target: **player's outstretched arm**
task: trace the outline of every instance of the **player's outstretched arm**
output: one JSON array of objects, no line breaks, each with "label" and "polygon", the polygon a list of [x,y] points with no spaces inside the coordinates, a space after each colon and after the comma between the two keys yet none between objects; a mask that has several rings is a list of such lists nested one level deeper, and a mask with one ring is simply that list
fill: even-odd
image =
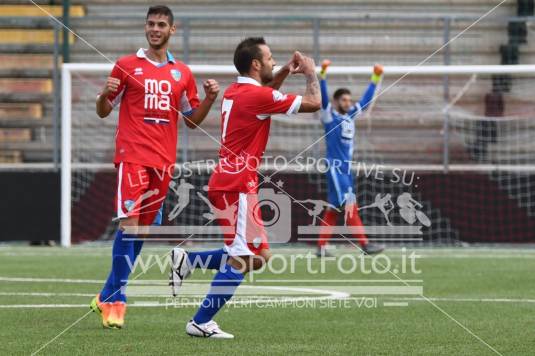
[{"label": "player's outstretched arm", "polygon": [[329,102],[329,96],[326,77],[327,79],[327,69],[330,64],[331,64],[331,60],[326,59],[322,61],[322,63],[320,73],[320,87],[321,91],[322,107],[323,110],[327,109]]},{"label": "player's outstretched arm", "polygon": [[100,118],[104,118],[108,116],[113,109],[113,107],[108,97],[113,93],[116,93],[120,85],[120,80],[116,78],[112,77],[108,77],[104,88],[101,94],[97,95],[96,106],[96,113]]},{"label": "player's outstretched arm", "polygon": [[382,77],[383,71],[383,66],[378,64],[374,65],[374,71],[372,75],[370,83],[367,88],[365,92],[359,102],[360,108],[365,111],[370,105],[374,97],[377,86]]},{"label": "player's outstretched arm", "polygon": [[306,87],[305,94],[303,95],[299,112],[317,112],[321,107],[321,98],[319,82],[316,73],[315,63],[312,58],[304,56],[297,51],[297,66],[294,71],[294,73],[303,73],[306,78]]},{"label": "player's outstretched arm", "polygon": [[192,114],[188,116],[189,117],[184,116],[185,124],[190,128],[195,128],[201,124],[206,117],[218,95],[219,91],[219,86],[218,82],[212,79],[208,79],[203,83],[203,87],[206,95],[204,99],[200,104],[199,107],[194,110]]}]

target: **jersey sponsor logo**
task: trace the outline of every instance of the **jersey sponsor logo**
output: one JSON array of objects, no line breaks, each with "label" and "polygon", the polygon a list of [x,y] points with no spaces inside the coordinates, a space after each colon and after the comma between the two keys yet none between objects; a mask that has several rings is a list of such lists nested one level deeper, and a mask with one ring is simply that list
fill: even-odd
[{"label": "jersey sponsor logo", "polygon": [[145,122],[155,124],[169,124],[170,120],[161,118],[159,118],[145,117],[144,120]]},{"label": "jersey sponsor logo", "polygon": [[182,75],[180,71],[176,69],[171,69],[170,71],[171,75],[176,82],[180,81]]},{"label": "jersey sponsor logo", "polygon": [[273,100],[276,102],[283,101],[287,99],[287,95],[284,94],[276,90],[273,90],[272,94],[273,96]]},{"label": "jersey sponsor logo", "polygon": [[170,96],[172,87],[170,82],[166,80],[145,79],[144,88],[145,86],[145,93],[144,108],[150,110],[157,110],[170,111]]},{"label": "jersey sponsor logo", "polygon": [[348,140],[352,140],[354,136],[355,132],[355,129],[353,121],[347,120],[343,120],[341,124],[341,135],[342,139]]}]

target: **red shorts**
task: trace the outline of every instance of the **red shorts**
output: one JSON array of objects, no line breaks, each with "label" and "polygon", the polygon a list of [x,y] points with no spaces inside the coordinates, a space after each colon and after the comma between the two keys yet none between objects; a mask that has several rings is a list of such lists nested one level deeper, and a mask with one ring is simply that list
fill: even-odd
[{"label": "red shorts", "polygon": [[117,186],[116,201],[117,219],[135,216],[139,216],[139,225],[151,225],[155,220],[164,202],[168,189],[171,176],[170,172],[159,170],[154,168],[127,162],[122,162],[117,165]]},{"label": "red shorts", "polygon": [[263,223],[257,194],[248,194],[236,192],[208,191],[208,197],[213,207],[217,223],[224,228],[224,238],[225,248],[230,256],[239,256],[258,255],[262,249],[269,249],[266,232]]}]

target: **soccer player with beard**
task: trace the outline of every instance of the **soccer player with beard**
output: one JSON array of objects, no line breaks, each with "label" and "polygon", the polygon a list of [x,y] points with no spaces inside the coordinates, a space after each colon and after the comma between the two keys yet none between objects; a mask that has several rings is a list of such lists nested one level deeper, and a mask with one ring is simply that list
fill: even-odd
[{"label": "soccer player with beard", "polygon": [[339,88],[334,93],[332,103],[330,102],[326,77],[327,69],[330,64],[330,60],[324,60],[320,74],[321,94],[322,98],[321,119],[325,130],[326,158],[329,163],[329,169],[327,173],[328,203],[337,208],[327,207],[321,221],[321,229],[318,244],[317,256],[322,257],[330,255],[324,250],[328,240],[332,235],[330,226],[335,226],[338,214],[345,214],[345,226],[353,226],[357,229],[353,235],[359,243],[364,253],[369,254],[374,254],[382,252],[384,247],[368,241],[367,237],[361,230],[363,225],[358,212],[358,205],[356,199],[356,192],[353,175],[351,171],[351,164],[353,157],[355,129],[355,122],[364,110],[368,108],[374,97],[376,87],[380,80],[383,72],[383,66],[375,65],[371,80],[362,98],[356,102],[352,101],[351,92],[346,88]]},{"label": "soccer player with beard", "polygon": [[138,50],[136,54],[123,57],[118,60],[96,102],[96,111],[100,118],[107,117],[115,105],[121,103],[116,137],[116,146],[114,162],[117,169],[116,217],[120,222],[113,245],[111,271],[102,290],[91,302],[91,309],[101,315],[103,326],[107,328],[123,328],[126,309],[125,289],[131,268],[140,252],[143,242],[135,235],[124,232],[126,227],[133,228],[160,222],[162,206],[166,196],[176,157],[178,122],[182,117],[189,128],[194,128],[204,120],[218,94],[219,88],[215,80],[204,81],[205,98],[201,103],[198,97],[195,79],[188,66],[174,58],[168,50],[170,36],[176,32],[172,11],[167,6],[154,6],[149,8],[146,18],[145,33],[149,48]]},{"label": "soccer player with beard", "polygon": [[[229,211],[229,205],[237,211],[234,217],[218,216],[218,223],[226,229],[223,249],[205,252],[186,252],[179,248],[174,248],[172,258],[174,267],[171,274],[171,283],[175,288],[181,285],[183,279],[189,275],[192,269],[198,267],[216,270],[210,290],[196,313],[186,326],[186,333],[192,336],[208,338],[233,338],[233,335],[222,331],[213,319],[216,314],[232,296],[248,271],[260,268],[268,261],[271,256],[264,228],[257,214],[258,165],[262,158],[267,143],[270,130],[271,115],[276,114],[292,115],[301,112],[314,112],[319,110],[321,102],[319,83],[315,71],[314,60],[296,52],[287,64],[273,77],[272,71],[275,64],[270,49],[263,38],[247,38],[240,43],[234,52],[234,64],[239,73],[237,81],[229,86],[224,93],[221,112],[221,146],[219,154],[219,161],[209,181],[208,188],[208,198],[218,211]],[[306,78],[306,89],[304,95],[284,94],[277,90],[289,73],[302,73]]]}]

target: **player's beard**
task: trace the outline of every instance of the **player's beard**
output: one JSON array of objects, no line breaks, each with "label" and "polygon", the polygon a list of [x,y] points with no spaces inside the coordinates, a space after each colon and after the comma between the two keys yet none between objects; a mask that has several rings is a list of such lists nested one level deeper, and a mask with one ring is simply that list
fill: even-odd
[{"label": "player's beard", "polygon": [[271,82],[273,79],[273,68],[269,68],[269,66],[263,65],[262,66],[260,74],[262,84],[266,84]]},{"label": "player's beard", "polygon": [[344,110],[344,109],[341,104],[337,104],[339,105],[335,105],[335,108],[337,112],[343,115],[346,115],[347,114],[349,110]]},{"label": "player's beard", "polygon": [[340,107],[338,107],[337,110],[340,114],[345,115],[347,114],[347,111],[346,111]]}]

